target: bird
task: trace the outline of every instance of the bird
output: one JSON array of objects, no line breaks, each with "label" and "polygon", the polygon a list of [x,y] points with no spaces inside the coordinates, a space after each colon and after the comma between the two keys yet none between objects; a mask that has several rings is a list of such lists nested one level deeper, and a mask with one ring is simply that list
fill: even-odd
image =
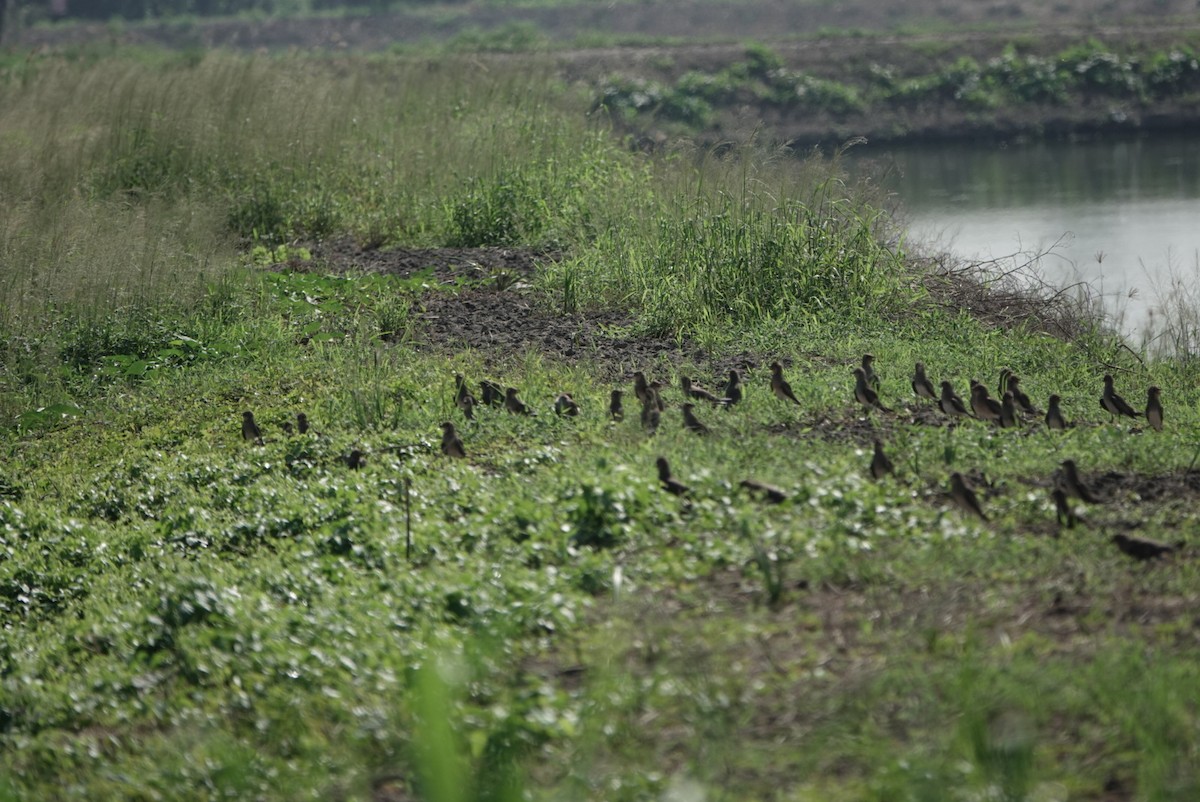
[{"label": "bird", "polygon": [[991,398],[985,385],[977,382],[972,386],[971,397],[971,406],[976,418],[999,424],[1002,413],[1001,404]]},{"label": "bird", "polygon": [[556,398],[554,406],[555,411],[558,416],[576,417],[579,413],[578,405],[569,393],[562,393]]},{"label": "bird", "polygon": [[912,387],[915,394],[918,398],[925,398],[933,400],[937,400],[938,396],[926,375],[924,363],[918,361],[915,366],[915,370],[912,381]]},{"label": "bird", "polygon": [[684,428],[699,435],[706,435],[710,433],[709,428],[699,421],[693,413],[694,405],[690,403],[686,403],[681,406]]},{"label": "bird", "polygon": [[261,432],[251,411],[244,411],[242,417],[242,436],[244,440],[251,441],[258,445],[263,445],[264,443]]},{"label": "bird", "polygon": [[480,384],[481,390],[481,397],[484,405],[491,406],[502,406],[505,402],[505,392],[498,384],[489,380],[481,380]]},{"label": "bird", "polygon": [[1011,392],[1016,406],[1023,412],[1028,415],[1038,415],[1038,410],[1033,405],[1028,395],[1024,393],[1020,386],[1020,379],[1018,375],[1010,372],[1006,377],[1005,386],[1007,392]]},{"label": "bird", "polygon": [[661,415],[660,402],[655,391],[649,390],[643,405],[641,415],[641,422],[644,429],[650,434],[654,434],[659,426]]},{"label": "bird", "polygon": [[875,439],[874,444],[874,452],[870,467],[872,477],[877,480],[881,479],[885,476],[893,473],[894,469],[894,465],[884,452],[881,441]]},{"label": "bird", "polygon": [[624,414],[622,399],[622,390],[614,388],[611,392],[609,408],[610,417],[615,421],[619,421],[623,420]]},{"label": "bird", "polygon": [[669,464],[666,458],[660,456],[656,460],[658,475],[660,481],[664,489],[668,492],[676,496],[687,496],[690,492],[690,488],[686,485],[674,478],[671,474]]},{"label": "bird", "polygon": [[297,431],[302,435],[308,433],[310,426],[307,416],[304,412],[297,413]]},{"label": "bird", "polygon": [[354,449],[344,458],[348,467],[353,470],[359,470],[366,462],[366,455],[359,449]]},{"label": "bird", "polygon": [[789,401],[797,405],[801,404],[796,398],[789,383],[784,379],[782,371],[782,365],[776,361],[771,364],[772,375],[770,381],[771,388],[775,396],[782,400]]},{"label": "bird", "polygon": [[456,404],[461,405],[462,400],[470,395],[465,378],[459,373],[455,373],[455,400]]},{"label": "bird", "polygon": [[1048,428],[1052,430],[1065,430],[1067,425],[1060,408],[1061,399],[1059,395],[1055,394],[1050,394],[1048,401],[1048,409],[1045,417],[1045,421]]},{"label": "bird", "polygon": [[680,380],[682,390],[684,394],[685,398],[691,398],[707,401],[715,405],[722,405],[727,402],[723,399],[718,397],[706,389],[694,384],[689,377],[681,375]]},{"label": "bird", "polygon": [[750,479],[746,479],[739,482],[740,486],[753,494],[757,494],[764,500],[773,504],[778,504],[782,503],[788,499],[787,494],[781,489],[773,485],[759,481]]},{"label": "bird", "polygon": [[1122,534],[1116,534],[1111,539],[1123,553],[1140,561],[1145,561],[1169,555],[1177,551],[1179,546],[1165,543],[1147,538],[1133,537]]},{"label": "bird", "polygon": [[962,400],[953,390],[949,381],[941,381],[941,392],[939,400],[939,406],[944,413],[952,417],[964,416],[968,416],[969,414],[964,405]]},{"label": "bird", "polygon": [[873,363],[875,358],[873,354],[865,353],[862,358],[861,367],[864,373],[867,384],[877,392],[880,387],[880,382],[873,369]]},{"label": "bird", "polygon": [[517,395],[518,391],[516,388],[510,387],[506,389],[505,400],[505,407],[509,413],[530,416],[536,414],[529,406],[519,399]]},{"label": "bird", "polygon": [[735,369],[729,370],[729,378],[724,388],[724,399],[727,406],[731,406],[740,402],[743,398],[743,391],[741,379],[739,372]]},{"label": "bird", "polygon": [[854,395],[857,402],[869,408],[873,407],[885,412],[891,412],[892,410],[884,406],[880,400],[875,390],[868,384],[868,380],[865,372],[862,366],[854,369],[855,383]]},{"label": "bird", "polygon": [[1103,503],[1083,481],[1079,475],[1076,463],[1070,459],[1062,460],[1061,469],[1057,474],[1056,486],[1060,487],[1070,497],[1078,498],[1085,502],[1094,504]]},{"label": "bird", "polygon": [[1147,397],[1147,403],[1145,415],[1150,426],[1156,431],[1162,431],[1163,423],[1163,411],[1160,399],[1160,388],[1156,386],[1152,386],[1148,388]]},{"label": "bird", "polygon": [[468,393],[462,395],[456,399],[456,404],[463,413],[466,420],[474,420],[474,408],[476,404],[474,397]]},{"label": "bird", "polygon": [[634,374],[634,390],[636,398],[644,404],[645,404],[650,397],[650,389],[643,371],[636,371]]},{"label": "bird", "polygon": [[982,510],[975,493],[965,478],[959,472],[955,472],[950,475],[951,491],[951,499],[962,511],[976,515],[985,522],[989,520]]},{"label": "bird", "polygon": [[1051,492],[1051,496],[1055,504],[1056,510],[1056,521],[1061,527],[1065,522],[1066,528],[1074,528],[1077,517],[1069,502],[1066,494],[1061,487],[1055,486]]},{"label": "bird", "polygon": [[441,424],[443,432],[441,447],[442,452],[448,456],[456,458],[466,458],[465,450],[462,442],[458,436],[454,424],[450,422],[445,422]]},{"label": "bird", "polygon": [[1011,428],[1017,426],[1017,415],[1014,400],[1014,394],[1010,391],[1006,391],[1003,395],[1001,403],[1001,416],[999,421],[1001,428]]},{"label": "bird", "polygon": [[1109,373],[1103,377],[1104,387],[1100,401],[1101,407],[1111,415],[1114,419],[1119,416],[1134,418],[1140,417],[1122,397],[1115,392],[1113,378]]},{"label": "bird", "polygon": [[281,424],[282,429],[286,435],[291,436],[294,434],[294,427],[292,423],[286,421]]}]

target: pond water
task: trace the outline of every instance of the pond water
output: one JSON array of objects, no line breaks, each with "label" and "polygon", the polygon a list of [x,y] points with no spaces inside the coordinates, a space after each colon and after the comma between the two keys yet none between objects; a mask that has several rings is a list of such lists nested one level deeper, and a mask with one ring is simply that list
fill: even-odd
[{"label": "pond water", "polygon": [[1158,314],[1174,278],[1194,290],[1200,286],[1200,136],[1157,136],[1129,140],[1074,143],[999,144],[943,144],[882,149],[862,146],[849,151],[854,163],[870,162],[907,217],[910,239],[933,244],[969,260],[1027,261],[1025,254],[1044,254],[1038,261],[1038,273],[1059,286],[1086,281],[1102,296],[1108,314],[1135,342],[1146,329],[1151,312]]}]

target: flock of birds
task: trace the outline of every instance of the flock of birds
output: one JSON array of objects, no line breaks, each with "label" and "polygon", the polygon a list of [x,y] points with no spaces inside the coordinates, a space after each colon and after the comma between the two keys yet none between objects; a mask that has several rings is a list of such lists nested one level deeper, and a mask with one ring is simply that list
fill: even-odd
[{"label": "flock of birds", "polygon": [[[974,418],[1004,428],[1020,426],[1023,416],[1042,415],[1021,388],[1019,376],[1007,369],[1001,370],[997,401],[984,384],[972,379],[969,405],[957,395],[949,381],[942,381],[937,393],[922,362],[916,363],[911,385],[917,400],[931,400],[949,419]],[[687,376],[679,376],[684,402],[680,406],[683,428],[700,436],[711,431],[696,415],[696,401],[729,410],[745,398],[741,374],[733,368],[720,394],[707,390]],[[475,420],[476,409],[502,407],[511,414],[533,416],[537,412],[519,397],[518,389],[483,379],[478,400],[462,375],[456,373],[454,402],[467,420]],[[1051,495],[1055,505],[1057,525],[1072,528],[1078,520],[1070,499],[1099,505],[1104,500],[1084,482],[1074,461],[1066,458],[1053,476]],[[1113,418],[1144,418],[1156,432],[1163,429],[1163,410],[1158,386],[1148,387],[1145,412],[1138,412],[1116,392],[1112,375],[1104,375],[1100,406]],[[640,405],[640,423],[650,435],[657,431],[666,408],[662,395],[665,383],[648,380],[642,371],[634,372],[633,392]],[[855,367],[853,398],[868,411],[893,412],[879,400],[879,380],[874,369],[874,355],[864,354],[860,367]],[[1122,552],[1140,561],[1169,556],[1181,546],[1118,533],[1111,538]],[[970,478],[954,471],[949,478],[949,498],[963,512],[988,522]],[[465,458],[468,454],[455,425],[449,421],[442,423],[441,451],[450,458]],[[770,390],[777,399],[790,404],[800,405],[778,361],[771,364]],[[669,463],[663,456],[656,459],[659,482],[665,491],[679,497],[689,497],[691,489],[672,475]],[[770,503],[784,503],[789,497],[781,488],[748,478],[740,486]],[[877,438],[868,472],[876,481],[893,473],[895,467]],[[1049,430],[1065,430],[1071,426],[1062,413],[1060,396],[1051,394],[1043,420]],[[577,417],[581,412],[578,404],[568,392],[557,395],[552,410],[560,417]],[[245,440],[263,444],[262,434],[251,411],[243,412],[242,435]],[[619,422],[625,418],[623,389],[612,389],[608,412],[611,419]],[[306,434],[310,429],[307,418],[300,412],[295,428],[285,423],[285,432]],[[343,459],[354,470],[366,463],[363,451],[356,449]]]}]

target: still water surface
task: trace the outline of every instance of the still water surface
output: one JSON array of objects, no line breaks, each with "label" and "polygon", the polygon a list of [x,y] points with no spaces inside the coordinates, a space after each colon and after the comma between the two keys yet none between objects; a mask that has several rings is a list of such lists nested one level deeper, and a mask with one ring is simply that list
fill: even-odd
[{"label": "still water surface", "polygon": [[1107,310],[1127,333],[1135,336],[1146,324],[1148,314],[1159,306],[1173,274],[1195,288],[1200,278],[1200,136],[1158,136],[1121,141],[1016,145],[976,144],[933,145],[882,150],[865,146],[851,151],[856,161],[868,160],[885,169],[882,179],[908,216],[910,239],[933,243],[970,260],[1002,259],[1023,252],[1050,253],[1039,260],[1039,273],[1060,286],[1083,279],[1103,295]]}]

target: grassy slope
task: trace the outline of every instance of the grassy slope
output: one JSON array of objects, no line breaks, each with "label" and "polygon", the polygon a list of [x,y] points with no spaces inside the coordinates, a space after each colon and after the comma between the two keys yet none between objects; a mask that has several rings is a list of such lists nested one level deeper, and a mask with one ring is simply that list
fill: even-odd
[{"label": "grassy slope", "polygon": [[[61,165],[60,195],[33,197],[53,184],[5,172],[4,231],[6,264],[24,264],[24,293],[6,295],[4,405],[8,417],[67,400],[83,413],[59,422],[35,414],[3,435],[0,565],[0,796],[111,798],[381,798],[422,780],[426,799],[511,798],[524,786],[543,796],[632,799],[702,787],[725,799],[1103,798],[1106,783],[1118,798],[1181,799],[1197,794],[1196,559],[1135,567],[1105,541],[1114,530],[1191,540],[1196,514],[1187,497],[1131,495],[1085,510],[1086,524],[1055,539],[1044,482],[1062,457],[1074,456],[1089,473],[1178,474],[1191,463],[1197,422],[1187,364],[1161,361],[1144,368],[1098,335],[1072,344],[1021,331],[1002,333],[934,308],[872,236],[876,220],[821,169],[648,167],[557,115],[570,98],[529,105],[527,79],[499,75],[465,88],[437,66],[213,59],[155,77],[124,61],[96,64],[137,78],[116,118],[137,120],[162,146],[156,187],[132,187],[120,143],[87,151],[116,127],[104,110],[50,126],[32,112],[72,81],[69,65],[32,75],[4,125],[3,146],[51,174],[28,145],[55,130],[79,137],[78,163]],[[700,412],[717,434],[704,440],[683,432],[671,407],[656,438],[602,416],[614,365],[561,365],[532,354],[434,356],[380,338],[405,327],[414,288],[401,280],[339,281],[233,270],[227,229],[255,218],[281,238],[322,224],[388,242],[463,242],[486,235],[562,247],[569,257],[541,286],[553,303],[636,303],[649,330],[685,331],[717,346],[785,357],[802,406],[779,405],[754,371],[742,408]],[[1126,426],[1082,425],[1068,434],[912,425],[906,416],[875,416],[900,476],[875,484],[865,476],[871,427],[849,400],[849,371],[864,349],[877,354],[885,402],[908,405],[907,368],[918,358],[959,386],[1013,366],[1038,401],[1057,390],[1070,417],[1100,425],[1097,374],[1112,362],[1131,401],[1156,382],[1168,404],[1168,432],[1131,434]],[[131,293],[70,304],[90,271],[53,272],[105,222],[117,198],[125,215],[155,206],[167,221],[198,208],[213,274],[194,290],[157,268]],[[451,463],[437,452],[437,424],[450,417],[453,372],[502,377],[542,411],[535,419],[488,413],[461,429],[470,459]],[[949,471],[982,468],[994,485],[983,497],[993,525],[964,520],[941,496]],[[262,93],[220,118],[202,113],[231,70],[251,70]],[[128,253],[183,253],[182,276],[197,250],[177,230],[133,229]],[[77,198],[83,224],[48,239],[20,211]],[[794,498],[769,509],[735,491],[746,475],[782,485]],[[652,467],[661,454],[695,493],[689,506],[658,490]],[[241,409],[254,409],[268,436],[262,448],[239,440]],[[562,388],[582,401],[580,420],[558,421],[547,407]],[[157,130],[164,102],[198,109],[194,124]],[[300,70],[307,79],[257,123],[242,124]],[[321,436],[286,437],[279,426],[304,409]],[[410,480],[414,557],[405,558],[405,480]],[[370,454],[366,469],[352,473],[339,459],[354,446]],[[90,264],[121,276],[124,259],[111,255]],[[408,90],[405,115],[380,72]],[[769,254],[781,252],[795,275],[776,275]],[[39,261],[20,248],[59,243]],[[674,384],[674,372],[705,366],[651,366]],[[755,281],[730,282],[731,263]]]}]

